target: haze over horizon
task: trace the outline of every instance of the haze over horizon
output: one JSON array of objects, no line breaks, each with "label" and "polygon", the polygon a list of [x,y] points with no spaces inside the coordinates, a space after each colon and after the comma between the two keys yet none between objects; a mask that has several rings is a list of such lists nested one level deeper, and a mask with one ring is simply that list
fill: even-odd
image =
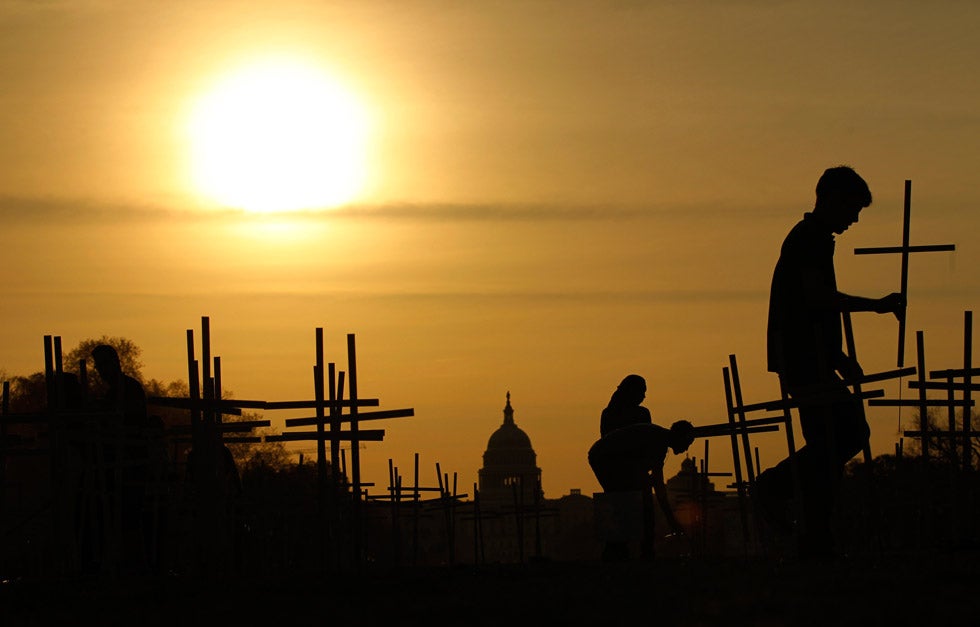
[{"label": "haze over horizon", "polygon": [[[924,330],[929,370],[962,365],[964,312],[980,303],[976,163],[980,162],[979,6],[965,1],[930,7],[913,2],[707,3],[502,2],[479,7],[447,2],[248,2],[168,3],[82,0],[0,3],[0,266],[4,267],[0,367],[9,377],[43,370],[42,336],[61,335],[66,348],[102,334],[127,337],[142,347],[146,377],[186,380],[184,332],[210,317],[213,353],[222,357],[224,386],[237,397],[270,400],[312,398],[313,329],[324,327],[327,359],[345,368],[347,332],[357,337],[360,395],[379,398],[383,408],[413,407],[416,417],[384,422],[385,442],[367,444],[362,455],[364,480],[386,485],[388,457],[405,470],[419,452],[426,483],[438,461],[469,492],[509,390],[517,422],[534,444],[547,496],[599,490],[584,454],[598,434],[598,414],[623,376],[635,372],[648,378],[647,406],[661,425],[682,417],[703,425],[726,420],[721,370],[736,353],[747,402],[775,397],[779,386],[764,365],[768,284],[783,236],[812,204],[815,181],[826,167],[847,162],[869,181],[875,201],[837,244],[837,278],[846,292],[877,297],[899,288],[898,256],[855,257],[852,248],[900,244],[903,180],[912,179],[912,244],[955,243],[956,252],[912,255],[906,363],[914,363],[915,330]],[[261,214],[224,206],[192,186],[188,111],[228,73],[268,56],[298,59],[321,69],[360,102],[370,123],[365,142],[365,182],[357,197],[334,208]],[[894,368],[897,323],[864,313],[855,318],[859,354],[867,372]],[[873,451],[892,452],[898,423],[912,413],[880,408],[872,411]],[[712,470],[730,470],[729,442],[717,438],[711,446]],[[780,436],[758,438],[765,467],[784,453]],[[676,473],[682,457],[668,455],[667,474]],[[253,152],[280,154],[250,143]]]}]

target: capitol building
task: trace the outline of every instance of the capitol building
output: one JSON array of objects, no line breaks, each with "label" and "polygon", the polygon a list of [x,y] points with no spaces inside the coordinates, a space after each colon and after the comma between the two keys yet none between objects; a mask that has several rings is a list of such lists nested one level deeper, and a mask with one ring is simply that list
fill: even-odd
[{"label": "capitol building", "polygon": [[490,435],[479,471],[478,496],[480,512],[478,536],[483,541],[478,543],[479,557],[488,562],[516,562],[538,559],[590,559],[598,555],[600,548],[595,535],[592,499],[575,490],[559,499],[546,499],[541,488],[542,469],[537,466],[537,457],[528,434],[517,425],[510,392],[507,391],[502,424]]}]

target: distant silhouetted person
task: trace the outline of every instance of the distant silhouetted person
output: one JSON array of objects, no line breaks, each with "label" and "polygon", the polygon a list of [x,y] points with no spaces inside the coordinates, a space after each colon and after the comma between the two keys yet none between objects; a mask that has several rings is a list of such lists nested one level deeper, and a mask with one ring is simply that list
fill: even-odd
[{"label": "distant silhouetted person", "polygon": [[[588,453],[589,462],[604,493],[639,491],[642,498],[643,536],[641,550],[642,557],[651,560],[654,556],[654,513],[651,487],[673,533],[683,534],[683,529],[677,521],[669,504],[663,474],[663,467],[668,449],[678,454],[687,450],[694,440],[693,427],[689,421],[676,421],[669,429],[653,424],[649,410],[641,404],[646,396],[646,382],[640,375],[630,374],[620,383],[601,415],[600,424],[600,439],[591,446]],[[607,542],[602,556],[609,561],[628,558],[628,548],[624,542]]]},{"label": "distant silhouetted person", "polygon": [[143,426],[147,420],[147,405],[145,392],[141,382],[123,372],[117,351],[111,345],[103,344],[95,347],[91,352],[95,367],[106,387],[105,392],[99,401],[102,409],[113,411],[122,411],[124,423],[134,426]]},{"label": "distant silhouetted person", "polygon": [[793,493],[792,461],[797,462],[804,515],[800,549],[801,556],[833,555],[831,522],[836,493],[846,462],[866,446],[871,431],[864,417],[863,401],[851,393],[844,381],[864,375],[861,366],[842,350],[842,312],[871,312],[904,315],[904,302],[901,294],[894,293],[879,299],[851,296],[838,291],[834,265],[835,237],[858,221],[860,211],[873,200],[866,182],[851,168],[844,166],[827,169],[817,182],[815,206],[786,235],[772,278],[768,322],[768,370],[779,374],[784,390],[800,403],[799,412],[805,445],[794,455],[758,476],[755,488],[756,500],[776,530],[791,531],[788,506]]},{"label": "distant silhouetted person", "polygon": [[647,389],[645,379],[639,375],[631,374],[624,378],[613,393],[607,405],[601,413],[600,422],[600,436],[602,437],[619,428],[636,424],[652,424],[651,412],[641,404],[645,398]]},{"label": "distant silhouetted person", "polygon": [[105,385],[105,394],[96,400],[96,408],[107,413],[107,419],[103,421],[103,458],[106,470],[106,482],[110,505],[109,516],[116,516],[121,527],[118,547],[124,572],[133,573],[147,572],[159,567],[159,535],[160,529],[159,504],[149,497],[157,494],[156,485],[163,481],[166,470],[166,451],[162,436],[162,423],[157,419],[151,420],[147,412],[147,401],[143,386],[136,378],[123,373],[117,352],[112,346],[103,344],[93,348],[92,355],[96,369]]}]

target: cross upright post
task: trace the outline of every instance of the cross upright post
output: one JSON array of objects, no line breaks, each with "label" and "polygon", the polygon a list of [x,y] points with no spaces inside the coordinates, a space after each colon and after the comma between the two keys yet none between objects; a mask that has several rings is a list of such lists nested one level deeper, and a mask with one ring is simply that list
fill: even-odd
[{"label": "cross upright post", "polygon": [[963,462],[963,470],[969,470],[972,466],[972,416],[971,412],[972,402],[971,394],[973,385],[971,379],[973,374],[972,353],[972,311],[965,311],[964,316],[964,342],[963,397],[964,405],[962,410],[963,420],[962,430],[963,436],[962,446]]}]

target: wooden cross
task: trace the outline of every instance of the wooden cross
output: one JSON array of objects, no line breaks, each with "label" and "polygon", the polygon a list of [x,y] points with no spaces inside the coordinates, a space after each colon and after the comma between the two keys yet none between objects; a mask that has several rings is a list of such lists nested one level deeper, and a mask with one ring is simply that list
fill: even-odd
[{"label": "wooden cross", "polygon": [[[719,425],[709,426],[694,429],[699,437],[705,437],[704,444],[704,453],[699,465],[692,474],[688,488],[682,489],[680,493],[696,503],[700,511],[698,517],[694,520],[696,533],[693,547],[702,554],[706,551],[708,529],[708,511],[710,505],[708,499],[710,477],[733,477],[733,472],[710,472],[709,467],[709,448],[710,440],[706,438],[711,435],[725,435],[724,428],[728,427],[727,423]],[[751,432],[777,430],[778,426],[750,427],[746,428]],[[697,461],[693,457],[691,461]]]},{"label": "wooden cross", "polygon": [[[264,404],[268,409],[308,407],[316,409],[316,417],[286,419],[285,427],[316,426],[315,431],[287,432],[272,436],[266,436],[266,441],[316,441],[318,454],[318,476],[319,510],[322,516],[325,510],[329,491],[325,490],[325,443],[330,441],[334,481],[338,476],[337,454],[341,452],[339,445],[341,441],[351,441],[351,455],[352,521],[353,535],[351,547],[355,564],[359,564],[361,557],[361,503],[363,488],[372,484],[361,482],[359,446],[362,441],[383,441],[384,429],[362,430],[359,423],[364,420],[397,418],[414,416],[414,409],[406,409],[369,412],[358,411],[361,407],[378,405],[378,399],[362,399],[358,397],[355,340],[354,334],[347,334],[348,372],[348,399],[344,400],[344,372],[336,372],[334,363],[327,364],[328,381],[324,382],[323,328],[316,328],[316,362],[313,369],[315,401],[295,401]],[[348,423],[348,430],[341,431],[340,426],[342,422]],[[341,415],[344,407],[348,408],[348,414]]]},{"label": "wooden cross", "polygon": [[904,364],[905,333],[907,305],[909,254],[920,252],[955,251],[955,245],[951,244],[910,246],[911,188],[911,180],[905,180],[903,231],[903,242],[901,246],[891,247],[855,248],[854,253],[858,255],[865,254],[901,254],[901,277],[900,292],[904,303],[903,310],[899,316],[898,353],[897,365],[900,369]]},{"label": "wooden cross", "polygon": [[709,503],[708,498],[710,477],[731,477],[734,473],[724,472],[711,472],[709,469],[709,448],[710,440],[706,439],[704,443],[704,453],[700,463],[700,475],[703,479],[699,480],[701,517],[700,524],[700,544],[699,548],[702,554],[706,551],[707,545],[707,538],[709,529],[708,524],[708,517]]},{"label": "wooden cross", "polygon": [[[927,381],[925,374],[925,356],[923,331],[917,331],[918,365],[919,376],[916,381],[909,382],[909,387],[918,390],[918,399],[872,401],[870,404],[900,406],[918,406],[920,418],[919,430],[905,430],[903,436],[919,438],[921,442],[921,457],[928,461],[931,439],[949,439],[951,458],[956,459],[956,440],[962,438],[962,450],[963,469],[968,471],[972,464],[971,440],[980,435],[979,431],[973,431],[971,427],[970,411],[974,404],[970,393],[980,388],[971,378],[980,375],[980,369],[972,368],[972,312],[967,311],[965,317],[964,368],[932,371],[928,375],[932,381]],[[928,407],[947,407],[949,426],[946,432],[930,430],[927,419]],[[947,394],[945,399],[928,399],[926,390],[944,390]],[[955,422],[955,411],[959,406],[963,417],[963,429],[957,432]],[[968,492],[960,489],[960,497],[967,499],[960,511],[970,512],[972,507],[968,501]],[[961,391],[963,395],[960,400],[955,397],[955,391]]]},{"label": "wooden cross", "polygon": [[[967,397],[962,400],[958,400],[954,398],[940,399],[931,399],[927,398],[926,390],[935,387],[926,382],[924,363],[924,345],[923,332],[918,330],[917,335],[918,359],[920,366],[918,380],[909,383],[909,388],[919,389],[919,399],[878,399],[869,401],[869,405],[888,406],[913,406],[919,408],[920,422],[920,428],[915,431],[905,431],[903,435],[910,437],[920,437],[922,441],[921,455],[925,458],[929,458],[930,438],[940,434],[930,434],[927,429],[927,412],[929,407],[962,407],[965,416],[969,416],[969,408],[973,406],[973,401]],[[963,372],[969,379],[970,371],[941,371],[937,374],[944,377],[953,372],[960,372],[959,376],[963,376]]]},{"label": "wooden cross", "polygon": [[[419,520],[421,516],[420,507],[423,503],[431,503],[436,502],[445,506],[445,495],[441,479],[439,487],[427,487],[419,485],[419,453],[414,453],[414,479],[411,487],[403,486],[403,477],[392,458],[388,458],[389,474],[389,484],[386,495],[366,495],[366,501],[389,501],[391,508],[391,518],[393,545],[393,559],[397,564],[401,559],[401,504],[406,503],[411,504],[412,540],[412,564],[416,566],[418,559],[419,537]],[[435,499],[425,500],[421,499],[421,492],[437,492],[441,495]],[[468,495],[452,495],[455,500]],[[441,476],[437,463],[437,475]]]},{"label": "wooden cross", "polygon": [[[784,416],[772,418],[747,419],[746,414],[757,411],[772,411],[766,404],[745,405],[743,400],[736,358],[735,354],[729,354],[729,367],[723,368],[728,420],[728,424],[709,425],[695,429],[695,435],[706,436],[727,434],[730,438],[734,468],[735,482],[738,498],[743,535],[744,547],[749,547],[750,531],[747,507],[747,490],[755,481],[755,473],[753,467],[749,434],[754,432],[778,430],[778,424],[782,423],[787,425],[787,432],[791,442],[791,429]],[[739,451],[739,439],[743,448],[748,481],[743,482],[741,457]],[[794,451],[790,443],[790,455]]]},{"label": "wooden cross", "polygon": [[[788,451],[791,460],[796,452],[796,447],[792,426],[791,408],[797,408],[802,404],[819,404],[826,399],[828,393],[837,390],[835,386],[814,386],[800,391],[792,400],[781,386],[781,399],[749,404],[743,402],[737,363],[735,355],[729,355],[729,367],[723,368],[729,422],[695,427],[695,436],[702,437],[728,435],[731,441],[735,475],[735,486],[738,492],[744,539],[748,544],[749,532],[745,488],[755,482],[755,472],[752,466],[751,449],[748,436],[753,433],[778,430],[780,423],[785,428]],[[854,396],[863,400],[884,396],[884,389],[862,390],[859,384],[877,382],[902,376],[915,372],[914,367],[864,375],[858,380],[844,382],[855,387]],[[782,415],[750,419],[746,415],[757,411],[774,412],[779,411]],[[744,454],[748,481],[743,483],[741,458]],[[794,483],[798,485],[798,476],[794,465]],[[740,456],[739,439],[744,452]]]},{"label": "wooden cross", "polygon": [[[365,441],[382,441],[385,434],[383,429],[360,430],[360,421],[414,416],[414,410],[408,409],[365,412],[358,408],[379,406],[379,399],[359,398],[357,394],[356,364],[354,334],[348,334],[347,339],[349,369],[349,399],[344,399],[344,372],[335,372],[335,363],[324,365],[323,330],[317,327],[314,373],[314,400],[274,401],[221,399],[220,357],[214,357],[214,370],[211,369],[210,324],[208,316],[202,316],[202,362],[195,358],[193,330],[187,329],[187,361],[189,384],[189,398],[150,397],[147,402],[154,405],[188,408],[192,413],[189,427],[176,427],[170,432],[176,434],[192,433],[198,464],[203,466],[197,476],[217,476],[212,471],[218,460],[216,454],[223,442],[267,442],[312,441],[317,443],[318,509],[323,524],[331,492],[326,486],[326,443],[329,441],[334,482],[338,479],[341,459],[340,442],[351,441],[354,543],[355,558],[359,553],[360,501],[363,487],[370,485],[361,481],[360,474],[359,444]],[[314,426],[315,431],[289,431],[279,434],[254,437],[222,437],[225,433],[249,431],[254,428],[271,426],[269,420],[223,423],[221,415],[242,414],[242,409],[278,410],[283,409],[314,409],[316,416],[286,419],[285,427]],[[341,423],[348,423],[349,429],[341,431]],[[199,366],[203,362],[203,373]]]},{"label": "wooden cross", "polygon": [[[964,317],[964,359],[962,368],[930,371],[929,376],[930,381],[926,381],[924,376],[920,376],[918,380],[909,382],[910,388],[919,390],[919,398],[925,403],[920,407],[920,429],[903,432],[905,436],[922,438],[924,455],[928,453],[929,437],[961,439],[963,469],[969,469],[972,465],[972,438],[980,436],[980,432],[972,430],[970,411],[975,404],[972,398],[972,392],[980,389],[980,383],[975,381],[974,377],[980,376],[980,369],[972,367],[972,311],[966,311]],[[929,433],[926,428],[926,422],[921,416],[927,406],[946,406],[948,413],[948,430],[944,433]],[[946,400],[926,400],[926,390],[940,390],[948,392]],[[956,431],[955,420],[955,410],[958,406],[961,410],[963,421],[960,433]],[[955,391],[960,391],[963,395],[958,401],[955,397]]]},{"label": "wooden cross", "polygon": [[[271,426],[270,420],[240,421],[227,423],[222,421],[225,415],[242,415],[242,409],[262,409],[267,404],[262,401],[227,399],[222,399],[221,358],[211,354],[210,317],[202,316],[201,352],[203,357],[199,360],[195,356],[194,330],[186,329],[186,349],[188,380],[188,398],[148,396],[146,403],[150,406],[182,408],[190,410],[190,425],[173,425],[164,430],[176,445],[190,443],[195,451],[195,462],[200,467],[194,472],[199,476],[217,476],[218,452],[226,443],[253,443],[261,441],[261,436],[249,434],[256,428]],[[229,433],[238,435],[224,436]]]}]

